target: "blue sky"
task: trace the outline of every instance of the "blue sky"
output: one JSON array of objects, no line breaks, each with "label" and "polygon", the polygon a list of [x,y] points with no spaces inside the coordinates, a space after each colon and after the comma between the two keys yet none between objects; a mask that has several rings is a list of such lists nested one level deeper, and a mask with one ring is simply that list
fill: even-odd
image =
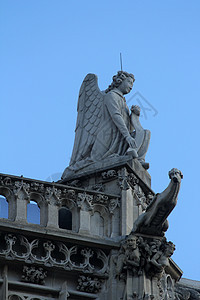
[{"label": "blue sky", "polygon": [[[176,250],[173,259],[184,272],[183,277],[200,280],[200,267],[199,250],[200,246],[199,231],[200,208],[199,195],[199,170],[200,164],[199,153],[200,91],[199,87],[200,69],[200,20],[199,16],[200,0],[187,1],[175,0],[162,1],[156,0],[99,1],[29,0],[3,0],[0,4],[0,75],[1,131],[0,172],[45,180],[57,173],[61,173],[68,164],[73,146],[77,99],[80,86],[86,74],[90,72],[98,75],[100,89],[105,89],[110,84],[112,76],[120,69],[119,52],[123,54],[123,69],[134,74],[136,79],[132,93],[126,97],[129,105],[135,104],[136,98],[130,99],[134,93],[139,92],[147,102],[142,102],[151,110],[141,120],[144,127],[151,130],[152,136],[147,159],[150,163],[149,173],[152,177],[152,189],[156,192],[160,192],[169,184],[168,171],[173,167],[179,168],[184,176],[177,206],[169,218],[170,228],[167,233],[167,238],[176,244]],[[152,106],[159,113],[154,116]]]}]

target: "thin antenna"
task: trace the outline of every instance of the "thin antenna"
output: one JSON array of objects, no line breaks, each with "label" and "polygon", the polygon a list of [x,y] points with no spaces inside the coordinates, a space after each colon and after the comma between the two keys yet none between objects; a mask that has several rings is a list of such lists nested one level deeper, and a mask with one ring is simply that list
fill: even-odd
[{"label": "thin antenna", "polygon": [[121,70],[122,72],[122,53],[120,53],[120,58]]}]

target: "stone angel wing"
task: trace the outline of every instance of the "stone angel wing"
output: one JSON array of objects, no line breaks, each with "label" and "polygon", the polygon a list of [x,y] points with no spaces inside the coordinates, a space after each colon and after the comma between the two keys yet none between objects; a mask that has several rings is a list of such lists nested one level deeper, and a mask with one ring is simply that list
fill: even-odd
[{"label": "stone angel wing", "polygon": [[94,74],[87,74],[81,86],[79,93],[78,105],[77,109],[78,113],[76,126],[75,133],[75,138],[73,150],[70,162],[70,166],[74,164],[78,161],[83,160],[89,157],[90,153],[96,137],[98,129],[100,125],[102,117],[103,103],[104,93],[99,90],[98,83],[98,77]]}]

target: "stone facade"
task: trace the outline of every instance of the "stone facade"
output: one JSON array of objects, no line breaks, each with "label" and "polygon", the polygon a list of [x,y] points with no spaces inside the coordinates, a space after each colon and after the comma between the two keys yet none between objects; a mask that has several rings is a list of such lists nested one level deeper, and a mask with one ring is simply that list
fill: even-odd
[{"label": "stone facade", "polygon": [[[0,174],[0,195],[4,196],[8,203],[8,218],[0,219],[1,234],[0,239],[0,265],[1,271],[0,286],[1,300],[48,300],[57,299],[61,300],[90,299],[108,300],[135,299],[184,299],[183,287],[179,286],[175,287],[181,276],[182,272],[170,257],[174,250],[174,245],[162,237],[149,236],[136,233],[130,235],[134,223],[151,202],[154,194],[150,187],[150,177],[136,160],[132,166],[126,161],[100,169],[96,173],[89,172],[65,183],[51,183],[14,176]],[[27,222],[27,207],[30,201],[36,202],[40,210],[40,224],[32,224]],[[68,214],[67,215],[60,213],[64,208]],[[184,292],[188,295],[189,291]]]}]

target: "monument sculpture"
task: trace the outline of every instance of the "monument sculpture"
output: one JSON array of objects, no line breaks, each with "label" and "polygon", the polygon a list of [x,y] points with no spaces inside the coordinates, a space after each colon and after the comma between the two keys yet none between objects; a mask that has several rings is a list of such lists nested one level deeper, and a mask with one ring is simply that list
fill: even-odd
[{"label": "monument sculpture", "polygon": [[[174,243],[166,240],[165,233],[168,228],[167,218],[176,205],[181,183],[183,176],[180,170],[173,168],[169,173],[170,183],[163,192],[155,194],[151,187],[151,178],[147,170],[149,166],[145,159],[150,139],[150,130],[144,130],[139,121],[140,109],[137,105],[133,105],[130,112],[124,96],[131,91],[135,79],[132,73],[120,71],[113,78],[111,85],[104,91],[99,91],[96,74],[88,74],[83,81],[79,94],[78,111],[74,146],[69,166],[65,170],[59,182],[48,182],[0,173],[0,201],[4,201],[8,207],[8,216],[0,217],[0,300],[87,300],[91,299],[102,300],[200,300],[200,282],[189,283],[181,279],[182,272],[171,257],[175,249]],[[39,210],[40,224],[32,224],[28,218],[28,211],[33,201]],[[35,208],[32,214],[36,213]]]},{"label": "monument sculpture", "polygon": [[109,158],[130,155],[134,158],[137,158],[145,169],[148,169],[148,163],[145,162],[145,155],[149,146],[150,136],[150,132],[143,129],[139,121],[140,109],[138,106],[131,106],[131,115],[124,96],[128,94],[132,89],[135,80],[133,74],[123,71],[119,71],[113,78],[113,82],[105,91],[101,92],[98,86],[96,74],[88,74],[85,78],[80,89],[78,103],[78,112],[74,145],[69,167],[65,169],[61,179],[69,178],[71,174],[75,173],[87,166],[93,163],[97,163],[101,164],[102,161]]}]

